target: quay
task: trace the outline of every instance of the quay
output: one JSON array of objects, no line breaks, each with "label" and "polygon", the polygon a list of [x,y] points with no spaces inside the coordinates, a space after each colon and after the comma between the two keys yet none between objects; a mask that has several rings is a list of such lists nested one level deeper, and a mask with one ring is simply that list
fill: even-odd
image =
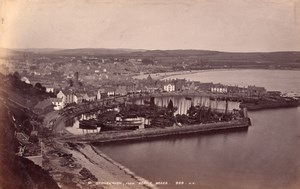
[{"label": "quay", "polygon": [[143,129],[132,131],[113,132],[93,133],[85,135],[75,136],[76,135],[68,136],[64,136],[59,139],[65,142],[84,143],[101,143],[119,141],[138,140],[142,140],[150,138],[154,138],[167,136],[178,135],[197,133],[212,131],[247,128],[251,125],[250,118],[244,118],[242,119],[225,122],[208,123],[204,124],[188,125],[159,128]]},{"label": "quay", "polygon": [[[116,104],[130,102],[135,99],[143,98],[170,96],[179,96],[192,98],[200,96],[210,97],[221,100],[233,100],[241,102],[240,107],[249,110],[254,110],[270,108],[282,108],[298,106],[298,101],[289,99],[287,98],[279,97],[275,99],[269,100],[250,98],[232,96],[232,95],[204,93],[193,92],[191,93],[173,92],[175,93],[165,93],[143,94],[134,94],[103,99],[99,101],[86,104],[82,104],[68,107],[59,113],[58,119],[54,121],[53,125],[56,131],[63,129],[63,126],[57,127],[58,125],[62,125],[63,121],[87,112],[96,112]],[[170,127],[156,128],[158,127],[126,131],[111,131],[87,134],[85,135],[73,135],[63,134],[57,137],[63,141],[77,143],[100,143],[116,141],[137,140],[142,140],[150,138],[154,138],[168,136],[211,131],[226,130],[240,128],[248,128],[251,124],[250,118],[246,117],[237,120],[191,125],[178,125]]]}]

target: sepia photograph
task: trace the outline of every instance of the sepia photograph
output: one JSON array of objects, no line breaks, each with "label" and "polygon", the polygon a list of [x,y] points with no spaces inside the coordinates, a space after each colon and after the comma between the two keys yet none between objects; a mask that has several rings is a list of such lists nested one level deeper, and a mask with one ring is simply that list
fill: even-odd
[{"label": "sepia photograph", "polygon": [[300,0],[0,0],[0,189],[292,189],[300,189]]}]

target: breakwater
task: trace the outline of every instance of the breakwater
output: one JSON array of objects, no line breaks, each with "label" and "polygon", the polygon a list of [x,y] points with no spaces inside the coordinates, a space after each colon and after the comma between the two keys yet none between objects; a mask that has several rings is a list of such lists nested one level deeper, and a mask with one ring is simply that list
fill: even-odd
[{"label": "breakwater", "polygon": [[247,110],[251,111],[267,109],[271,109],[286,108],[296,107],[299,106],[299,100],[289,100],[291,101],[284,100],[268,101],[264,100],[266,101],[260,100],[262,101],[250,102],[244,102],[240,104],[240,108],[247,108]]},{"label": "breakwater", "polygon": [[203,124],[191,125],[176,126],[170,127],[160,128],[142,129],[133,131],[111,132],[95,133],[86,135],[76,136],[64,136],[61,140],[79,143],[100,143],[116,141],[139,140],[150,138],[169,136],[176,135],[195,133],[201,132],[214,131],[232,129],[245,128],[250,127],[251,123],[249,118],[243,118],[245,119],[236,120],[225,122],[220,122]]}]

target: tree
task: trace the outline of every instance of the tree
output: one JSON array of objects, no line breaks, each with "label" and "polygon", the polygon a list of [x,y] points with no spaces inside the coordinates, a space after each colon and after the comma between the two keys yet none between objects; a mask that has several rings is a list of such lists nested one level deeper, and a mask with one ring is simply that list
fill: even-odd
[{"label": "tree", "polygon": [[20,76],[19,72],[15,72],[14,71],[13,76],[16,80],[20,80],[21,77]]},{"label": "tree", "polygon": [[173,111],[174,109],[173,102],[170,98],[170,100],[167,107],[168,109]]},{"label": "tree", "polygon": [[144,58],[143,60],[142,58],[142,63],[145,64],[149,65],[149,64],[153,65],[153,60],[152,60],[148,58]]},{"label": "tree", "polygon": [[73,80],[71,79],[69,79],[68,82],[70,87],[72,87],[74,84]]},{"label": "tree", "polygon": [[40,83],[36,83],[35,86],[35,88],[42,92],[46,92],[46,88],[41,85]]},{"label": "tree", "polygon": [[152,97],[150,99],[150,107],[153,109],[155,106],[155,99],[156,98]]},{"label": "tree", "polygon": [[17,72],[15,72],[11,75],[10,73],[9,77],[11,81],[11,82],[14,86],[19,87],[20,79],[21,78],[19,73]]},{"label": "tree", "polygon": [[42,88],[42,85],[40,83],[36,83],[35,86],[35,88],[40,89]]}]

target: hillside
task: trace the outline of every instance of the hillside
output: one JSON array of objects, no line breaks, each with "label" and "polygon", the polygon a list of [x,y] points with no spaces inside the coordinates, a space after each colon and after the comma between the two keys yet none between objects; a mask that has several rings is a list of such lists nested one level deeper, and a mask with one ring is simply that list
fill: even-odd
[{"label": "hillside", "polygon": [[53,55],[63,55],[82,56],[86,55],[92,56],[111,55],[116,55],[129,54],[133,52],[141,52],[145,50],[122,49],[114,49],[96,48],[81,48],[79,49],[27,49],[27,51],[35,53]]},{"label": "hillside", "polygon": [[[0,126],[1,130],[0,135],[0,188],[11,189],[30,189],[34,188],[43,189],[41,188],[50,189],[57,189],[59,188],[55,181],[51,178],[47,171],[43,170],[40,166],[36,165],[31,161],[23,157],[15,155],[21,143],[16,140],[15,135],[14,136],[16,130],[20,130],[20,125],[24,123],[23,119],[31,116],[27,115],[21,108],[12,108],[8,102],[3,101],[2,96],[0,96]],[[21,126],[25,128],[25,124]]]},{"label": "hillside", "polygon": [[155,51],[135,52],[134,52],[129,55],[133,56],[156,57],[198,57],[207,60],[211,60],[226,61],[230,60],[235,61],[267,61],[265,62],[291,61],[300,63],[300,52],[296,51],[295,52],[291,51],[281,52],[250,52],[246,53],[242,52],[223,52],[217,51],[195,50],[163,50],[165,51],[159,50],[153,50]]},{"label": "hillside", "polygon": [[23,51],[15,50],[4,48],[0,48],[0,57],[4,57],[13,56],[20,55],[24,53]]},{"label": "hillside", "polygon": [[72,55],[76,56],[83,55],[89,55],[98,56],[105,55],[128,56],[156,57],[186,57],[191,56],[214,60],[240,60],[263,61],[293,61],[300,62],[300,52],[298,51],[269,52],[223,52],[219,51],[199,50],[152,50],[130,49],[116,49],[94,48],[68,49],[53,49],[20,49],[16,50],[6,49],[0,49],[0,55],[8,54],[10,55],[14,54],[18,54],[22,52],[43,54],[47,55]]},{"label": "hillside", "polygon": [[130,49],[116,49],[94,48],[68,49],[50,49],[20,49],[16,50],[6,49],[0,49],[0,55],[4,56],[30,55],[34,57],[44,56],[52,57],[52,58],[60,56],[91,56],[113,58],[137,58],[148,59],[147,64],[153,64],[166,66],[181,67],[184,62],[186,68],[195,69],[209,68],[209,64],[213,68],[221,67],[225,65],[232,67],[246,66],[250,67],[265,68],[274,65],[278,68],[287,68],[289,69],[298,68],[300,64],[300,51],[268,52],[227,52],[203,50],[152,50]]}]

